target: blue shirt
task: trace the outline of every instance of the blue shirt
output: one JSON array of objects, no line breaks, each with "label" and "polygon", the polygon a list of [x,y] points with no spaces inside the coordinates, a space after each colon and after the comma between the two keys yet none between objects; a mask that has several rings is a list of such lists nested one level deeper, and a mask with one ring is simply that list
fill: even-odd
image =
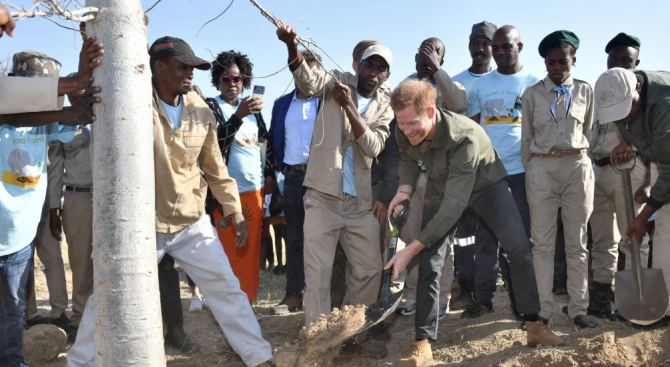
[{"label": "blue shirt", "polygon": [[[451,78],[452,80],[457,82],[461,84],[465,89],[466,93],[466,98],[470,92],[473,88],[475,83],[483,76],[489,73],[480,74],[476,74],[469,71],[469,69],[467,69]],[[467,115],[467,110],[461,113],[462,115]]]},{"label": "blue shirt", "polygon": [[[357,191],[356,191],[354,174],[353,153],[353,147],[352,147],[354,135],[352,130],[351,137],[345,156],[343,170],[343,191],[348,194],[353,196],[357,196]],[[366,111],[372,100],[372,98],[367,99],[363,97],[359,94],[357,94],[358,102],[358,112],[360,116]]]},{"label": "blue shirt", "polygon": [[183,103],[182,102],[182,97],[180,96],[179,104],[176,108],[167,104],[161,100],[162,103],[165,109],[172,127],[173,134],[177,130],[178,130],[181,125],[181,119]]},{"label": "blue shirt", "polygon": [[[227,164],[229,175],[236,180],[238,187],[239,193],[251,192],[256,191],[261,189],[264,182],[262,162],[259,142],[258,137],[259,131],[257,121],[254,115],[250,114],[242,119],[242,124],[235,136],[231,146]],[[236,112],[242,99],[238,98],[238,106],[233,106],[227,103],[218,96],[214,97],[220,106],[224,116],[228,120]]]},{"label": "blue shirt", "polygon": [[64,142],[73,140],[77,126],[62,126],[57,123],[53,123],[44,126],[16,128],[8,125],[0,125],[0,171],[2,171],[2,184],[0,188],[0,256],[15,253],[31,243],[36,235],[38,225],[40,221],[47,188],[47,151],[49,142],[58,139]]},{"label": "blue shirt", "polygon": [[290,165],[304,164],[308,162],[310,148],[317,111],[318,105],[318,99],[311,97],[305,100],[297,98],[295,91],[285,117],[284,142],[284,163]]},{"label": "blue shirt", "polygon": [[495,70],[483,76],[476,81],[468,95],[468,115],[471,117],[480,113],[480,123],[489,136],[494,147],[499,154],[507,171],[511,175],[525,172],[522,162],[521,153],[521,125],[522,121],[521,96],[525,89],[543,78],[545,76],[524,68],[515,74],[511,75],[505,75]]}]

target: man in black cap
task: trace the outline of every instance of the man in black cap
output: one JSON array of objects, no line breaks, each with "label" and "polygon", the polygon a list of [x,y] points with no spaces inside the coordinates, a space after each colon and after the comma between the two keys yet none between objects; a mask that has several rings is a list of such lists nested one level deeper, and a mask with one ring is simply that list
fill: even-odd
[{"label": "man in black cap", "polygon": [[[201,98],[188,92],[193,78],[193,69],[209,70],[212,64],[195,56],[188,44],[181,39],[170,37],[163,37],[154,42],[149,51],[153,86],[154,163],[156,186],[156,240],[158,261],[168,254],[178,261],[208,299],[210,308],[222,329],[229,344],[240,356],[247,366],[256,366],[272,358],[271,345],[262,338],[260,327],[245,294],[241,290],[217,235],[203,207],[207,186],[222,206],[225,214],[231,216],[237,234],[236,245],[243,246],[249,236],[241,208],[237,185],[230,176],[219,152],[213,113]],[[68,366],[92,366],[94,362],[93,316],[95,304],[89,300],[80,324],[77,340],[68,354]]]}]

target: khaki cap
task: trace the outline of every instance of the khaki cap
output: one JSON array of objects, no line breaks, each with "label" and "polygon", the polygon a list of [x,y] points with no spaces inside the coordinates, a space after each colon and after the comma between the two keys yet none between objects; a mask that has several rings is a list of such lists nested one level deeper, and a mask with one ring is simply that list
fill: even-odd
[{"label": "khaki cap", "polygon": [[633,93],[637,84],[637,79],[634,73],[628,70],[621,68],[613,68],[601,74],[596,83],[594,93],[598,108],[597,112],[600,123],[607,123],[621,120],[629,115],[632,105]]}]

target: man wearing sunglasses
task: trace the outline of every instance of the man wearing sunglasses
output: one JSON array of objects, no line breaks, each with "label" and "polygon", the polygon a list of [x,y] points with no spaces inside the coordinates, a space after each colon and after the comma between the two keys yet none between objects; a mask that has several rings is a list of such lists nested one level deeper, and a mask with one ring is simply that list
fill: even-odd
[{"label": "man wearing sunglasses", "polygon": [[[331,311],[330,284],[333,265],[338,239],[351,264],[352,272],[343,301],[344,305],[371,304],[376,301],[380,285],[382,264],[379,254],[379,224],[372,212],[372,189],[370,169],[374,158],[382,151],[389,134],[389,125],[393,117],[388,95],[378,88],[389,77],[393,58],[389,49],[381,45],[369,46],[364,53],[356,76],[348,72],[311,70],[298,51],[295,30],[284,23],[277,31],[278,38],[287,45],[289,66],[300,90],[309,95],[322,98],[322,106],[316,118],[304,186],[308,188],[305,195],[304,255],[306,290],[304,296],[306,326]],[[382,358],[388,354],[386,347],[358,337],[356,346],[360,352],[372,358]]]},{"label": "man wearing sunglasses", "polygon": [[[181,39],[170,37],[161,37],[149,49],[153,87],[154,164],[156,184],[156,233],[157,261],[167,254],[175,258],[207,297],[211,309],[232,348],[238,353],[247,366],[256,366],[272,358],[271,345],[262,338],[260,327],[246,296],[242,291],[204,207],[204,201],[208,186],[227,214],[231,213],[237,234],[236,243],[244,244],[249,236],[241,208],[237,185],[229,175],[220,153],[216,137],[214,116],[204,101],[198,95],[187,93],[193,79],[193,69],[209,70],[212,64],[195,56],[189,45]],[[94,325],[95,303],[89,299],[80,323],[77,339],[68,354],[68,366],[94,366]]]}]

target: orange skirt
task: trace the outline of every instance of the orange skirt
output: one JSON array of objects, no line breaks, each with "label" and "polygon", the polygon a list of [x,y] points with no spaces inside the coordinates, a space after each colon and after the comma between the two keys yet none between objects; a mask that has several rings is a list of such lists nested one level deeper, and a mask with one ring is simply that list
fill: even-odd
[{"label": "orange skirt", "polygon": [[230,217],[223,217],[221,213],[220,206],[218,206],[213,215],[216,229],[225,252],[228,257],[233,272],[238,279],[240,283],[241,290],[246,293],[250,302],[256,301],[259,284],[260,258],[260,250],[262,223],[262,198],[261,189],[253,192],[239,193],[241,202],[243,213],[247,222],[249,233],[249,238],[247,244],[238,249],[235,245],[235,229]]}]

